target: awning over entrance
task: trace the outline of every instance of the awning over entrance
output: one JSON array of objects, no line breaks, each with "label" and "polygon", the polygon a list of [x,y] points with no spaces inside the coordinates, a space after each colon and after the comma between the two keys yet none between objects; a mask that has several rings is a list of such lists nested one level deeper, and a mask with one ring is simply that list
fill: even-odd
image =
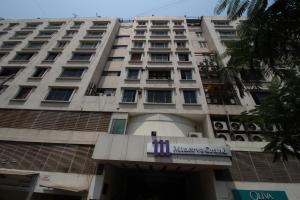
[{"label": "awning over entrance", "polygon": [[192,169],[215,168],[219,169],[229,167],[231,164],[231,155],[229,147],[225,145],[224,141],[219,139],[211,140],[204,138],[171,137],[157,137],[128,135],[119,135],[105,134],[99,136],[93,155],[93,159],[97,159],[99,163],[116,165],[125,168],[135,168],[150,169],[148,168],[171,169],[178,170],[179,168],[188,170]]}]

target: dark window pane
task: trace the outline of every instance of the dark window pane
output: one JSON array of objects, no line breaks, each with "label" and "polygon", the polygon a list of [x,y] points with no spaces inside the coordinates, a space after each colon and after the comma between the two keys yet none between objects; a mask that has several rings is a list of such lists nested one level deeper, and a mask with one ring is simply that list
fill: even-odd
[{"label": "dark window pane", "polygon": [[185,104],[186,103],[197,103],[196,94],[196,92],[194,91],[183,91],[184,95]]},{"label": "dark window pane", "polygon": [[64,69],[64,70],[61,75],[61,77],[81,77],[82,73],[83,73],[84,69]]},{"label": "dark window pane", "polygon": [[31,76],[34,77],[41,77],[46,73],[47,69],[48,68],[37,68],[33,75]]},{"label": "dark window pane", "polygon": [[167,91],[161,90],[163,91],[155,90],[148,90],[147,101],[147,102],[154,103],[172,103],[172,91],[171,91],[165,90]]},{"label": "dark window pane", "polygon": [[126,123],[126,119],[113,119],[110,132],[112,134],[123,134],[125,130]]},{"label": "dark window pane", "polygon": [[14,99],[26,99],[30,92],[31,92],[32,88],[30,87],[23,87],[22,89],[21,87],[18,93],[15,97]]},{"label": "dark window pane", "polygon": [[124,90],[122,102],[135,102],[136,90]]},{"label": "dark window pane", "polygon": [[0,76],[11,76],[17,74],[20,69],[21,68],[2,68],[1,73],[0,71]]},{"label": "dark window pane", "polygon": [[74,89],[64,89],[56,88],[52,88],[47,97],[46,100],[50,100],[65,101],[69,101],[70,98],[73,93]]},{"label": "dark window pane", "polygon": [[130,69],[128,70],[128,74],[127,78],[130,79],[138,79],[139,70],[137,69]]}]

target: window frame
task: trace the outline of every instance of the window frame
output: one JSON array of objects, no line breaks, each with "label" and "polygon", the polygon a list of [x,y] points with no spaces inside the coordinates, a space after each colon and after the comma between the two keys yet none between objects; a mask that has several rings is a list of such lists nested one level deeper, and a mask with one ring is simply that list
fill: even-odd
[{"label": "window frame", "polygon": [[[109,129],[109,134],[121,135],[125,135],[127,127],[127,121],[129,121],[125,118],[112,118],[111,121]],[[123,122],[125,122],[122,132],[123,133],[115,133],[111,132],[113,131],[114,122],[117,120],[126,120]]]},{"label": "window frame", "polygon": [[[61,73],[60,74],[58,78],[59,79],[70,79],[74,80],[78,79],[82,79],[83,76],[87,69],[87,67],[71,67],[67,66],[69,67],[62,67]],[[82,70],[82,72],[80,76],[63,76],[63,75],[65,71],[66,70]]]},{"label": "window frame", "polygon": [[[140,80],[140,69],[138,68],[127,68],[126,79],[127,80],[134,80],[132,81],[136,80]],[[136,78],[131,78],[129,77],[130,71],[130,70],[134,70],[138,72],[137,73]]]},{"label": "window frame", "polygon": [[[36,87],[34,86],[19,86],[18,92],[17,92],[11,100],[12,101],[24,101],[28,100],[29,96],[31,95],[33,91]],[[23,88],[24,90],[25,88],[30,89],[28,93],[26,94],[25,98],[17,98],[20,94]]]},{"label": "window frame", "polygon": [[[49,86],[48,92],[47,93],[42,102],[52,102],[56,103],[54,102],[63,103],[70,103],[74,96],[78,88],[76,87],[61,87],[53,86]],[[73,90],[71,95],[70,96],[68,100],[59,100],[51,99],[47,99],[52,91],[54,89],[59,89],[57,90],[62,89],[60,90],[65,89],[71,89]]]},{"label": "window frame", "polygon": [[[183,89],[182,90],[183,101],[184,103],[182,104],[187,105],[195,105],[199,104],[199,91],[196,89],[189,88],[185,88]],[[194,98],[193,96],[194,100],[191,100],[191,97],[188,102],[186,98],[186,93],[188,93],[189,92],[193,92]]]},{"label": "window frame", "polygon": [[[32,76],[28,78],[30,79],[41,79],[45,76],[48,71],[49,71],[50,67],[36,66],[34,72],[30,75]],[[43,72],[42,76],[34,76],[34,75],[37,71],[38,70],[40,69],[45,69],[44,74]]]},{"label": "window frame", "polygon": [[[145,97],[145,102],[143,103],[148,104],[161,104],[166,105],[175,104],[175,99],[174,97],[175,93],[173,87],[172,89],[168,88],[167,89],[165,88],[148,88],[147,90],[146,88]],[[153,92],[157,91],[156,92],[168,91],[172,93],[171,94],[170,98],[171,102],[160,102],[148,101],[149,99],[149,91]]]},{"label": "window frame", "polygon": [[[137,103],[137,96],[138,92],[136,88],[123,88],[122,91],[121,102],[119,103],[128,104],[133,104]],[[127,91],[132,91],[130,92],[134,91],[134,96],[125,97],[126,90]],[[128,98],[134,98],[133,101],[131,101],[125,100]]]}]

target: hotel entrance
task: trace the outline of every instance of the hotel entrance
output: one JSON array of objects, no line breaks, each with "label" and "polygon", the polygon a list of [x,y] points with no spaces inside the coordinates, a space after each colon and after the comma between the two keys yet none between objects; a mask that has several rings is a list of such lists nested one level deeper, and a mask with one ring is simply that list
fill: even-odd
[{"label": "hotel entrance", "polygon": [[174,170],[176,171],[157,170],[147,169],[149,170],[135,169],[127,169],[114,167],[110,167],[106,169],[103,189],[102,191],[101,200],[113,200],[117,199],[130,200],[185,200],[214,199],[215,194],[213,180],[214,182],[212,171],[208,170],[196,171],[197,172]]}]

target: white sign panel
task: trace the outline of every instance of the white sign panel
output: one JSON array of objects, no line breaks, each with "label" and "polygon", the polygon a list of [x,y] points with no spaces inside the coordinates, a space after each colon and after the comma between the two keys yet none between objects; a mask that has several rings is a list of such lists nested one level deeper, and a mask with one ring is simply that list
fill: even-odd
[{"label": "white sign panel", "polygon": [[152,153],[156,156],[171,156],[172,154],[183,155],[197,155],[216,156],[231,157],[231,152],[229,146],[215,146],[204,144],[169,144],[169,140],[155,140],[151,143],[147,143],[147,153]]}]

